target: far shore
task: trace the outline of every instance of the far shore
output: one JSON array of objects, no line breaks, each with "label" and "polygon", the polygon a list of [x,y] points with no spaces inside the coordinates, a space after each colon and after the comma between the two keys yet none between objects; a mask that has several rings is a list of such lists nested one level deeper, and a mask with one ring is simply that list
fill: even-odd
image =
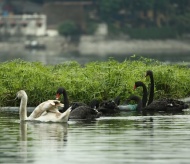
[{"label": "far shore", "polygon": [[[95,55],[105,56],[111,54],[121,55],[122,54],[171,54],[190,53],[189,40],[174,40],[170,39],[164,40],[137,40],[125,39],[109,40],[104,37],[100,36],[83,36],[80,38],[78,43],[74,43],[70,41],[68,41],[63,37],[58,36],[56,37],[49,37],[41,37],[35,38],[39,43],[44,45],[45,49],[39,51],[45,51],[53,55],[56,54],[60,54],[66,52],[76,52],[82,55]],[[0,53],[23,53],[28,50],[24,47],[27,40],[18,41],[0,42]],[[36,50],[35,47],[29,50]]]}]

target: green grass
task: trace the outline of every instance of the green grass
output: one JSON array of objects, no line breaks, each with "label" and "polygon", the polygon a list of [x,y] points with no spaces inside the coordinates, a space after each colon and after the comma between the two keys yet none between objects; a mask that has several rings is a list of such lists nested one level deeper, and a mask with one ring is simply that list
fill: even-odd
[{"label": "green grass", "polygon": [[39,103],[48,99],[54,99],[57,88],[61,86],[66,87],[70,101],[78,101],[89,102],[91,99],[96,98],[101,100],[113,98],[120,94],[122,99],[123,100],[132,94],[142,95],[142,89],[133,90],[134,82],[140,80],[144,82],[148,86],[150,80],[145,78],[145,72],[150,69],[154,72],[155,82],[155,99],[165,97],[180,98],[190,96],[190,70],[187,66],[173,65],[167,65],[155,60],[144,58],[132,57],[122,62],[118,62],[111,59],[105,62],[91,62],[83,66],[76,62],[67,62],[53,66],[49,65],[44,65],[38,62],[27,62],[19,59],[2,63],[0,63],[0,106],[18,106],[20,101],[7,101],[14,99],[17,91],[23,89],[27,92],[29,99],[28,106],[37,106]]}]

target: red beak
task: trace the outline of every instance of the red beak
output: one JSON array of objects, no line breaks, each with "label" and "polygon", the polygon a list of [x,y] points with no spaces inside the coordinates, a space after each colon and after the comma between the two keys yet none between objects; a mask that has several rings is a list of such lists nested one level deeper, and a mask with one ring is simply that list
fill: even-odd
[{"label": "red beak", "polygon": [[135,84],[134,86],[134,90],[137,88]]},{"label": "red beak", "polygon": [[56,99],[59,99],[60,98],[60,94],[56,94]]}]

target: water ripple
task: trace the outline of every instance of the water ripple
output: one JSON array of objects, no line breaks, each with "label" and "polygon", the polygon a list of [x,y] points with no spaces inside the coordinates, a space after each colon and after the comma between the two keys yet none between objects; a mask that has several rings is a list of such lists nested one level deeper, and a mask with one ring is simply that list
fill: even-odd
[{"label": "water ripple", "polygon": [[126,163],[163,164],[170,164],[189,163],[190,158],[189,154],[190,150],[190,115],[174,115],[138,116],[130,116],[104,117],[100,118],[96,121],[91,122],[73,121],[64,124],[56,123],[31,123],[33,122],[20,123],[17,115],[1,114],[0,119],[0,142],[0,163],[4,164],[11,163],[28,164],[26,163],[37,164],[47,164],[54,163],[58,164],[67,163],[73,164],[88,163],[95,163],[100,162],[105,164]]}]

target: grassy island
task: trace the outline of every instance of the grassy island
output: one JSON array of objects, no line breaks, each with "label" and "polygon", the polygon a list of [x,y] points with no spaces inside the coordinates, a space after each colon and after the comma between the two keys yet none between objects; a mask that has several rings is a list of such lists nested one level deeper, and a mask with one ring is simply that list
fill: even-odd
[{"label": "grassy island", "polygon": [[120,94],[122,99],[123,100],[132,94],[142,96],[142,89],[133,90],[135,80],[136,81],[143,81],[149,87],[150,80],[145,78],[145,74],[146,70],[151,70],[154,72],[155,86],[155,100],[162,97],[181,98],[190,96],[190,69],[184,65],[167,65],[152,59],[132,57],[122,62],[119,62],[112,59],[105,62],[90,62],[83,66],[74,61],[64,63],[56,65],[44,65],[38,62],[28,62],[18,59],[1,63],[0,64],[0,106],[18,106],[20,101],[8,101],[15,98],[17,91],[22,89],[26,91],[29,97],[28,106],[36,106],[41,102],[48,99],[55,99],[55,95],[57,88],[61,86],[66,88],[70,101],[82,101],[88,103],[91,99],[95,98],[102,100],[114,98]]}]

